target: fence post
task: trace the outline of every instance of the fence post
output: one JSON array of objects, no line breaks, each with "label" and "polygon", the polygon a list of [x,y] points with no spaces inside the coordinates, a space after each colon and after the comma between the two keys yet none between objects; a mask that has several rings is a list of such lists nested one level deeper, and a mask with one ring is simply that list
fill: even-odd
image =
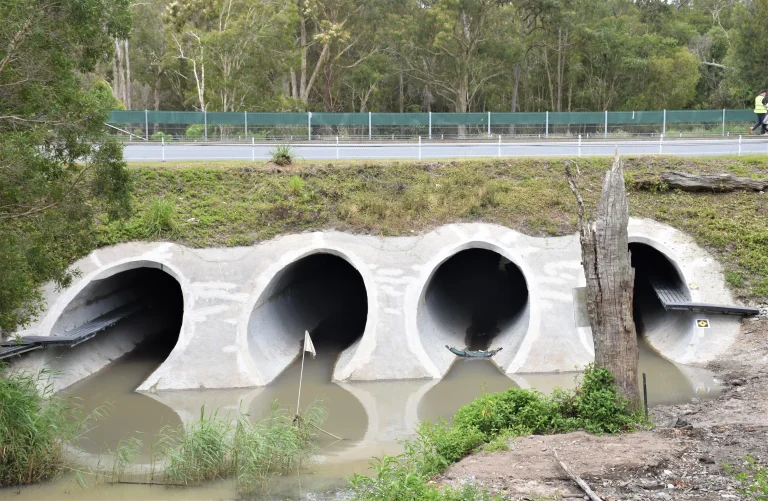
[{"label": "fence post", "polygon": [[743,136],[739,135],[738,146],[738,156],[740,157],[742,154],[742,137]]},{"label": "fence post", "polygon": [[726,111],[727,110],[723,109],[722,114],[722,136],[725,137],[725,119]]},{"label": "fence post", "polygon": [[432,137],[432,113],[430,110],[428,113],[428,122],[429,136],[428,136],[431,141]]},{"label": "fence post", "polygon": [[311,125],[311,121],[312,113],[310,110],[308,113],[308,139],[310,142],[312,138]]},{"label": "fence post", "polygon": [[247,111],[244,111],[244,115],[245,131],[245,137],[247,141],[248,130]]},{"label": "fence post", "polygon": [[659,149],[659,154],[662,154],[663,152],[663,142],[664,134],[662,134],[661,136],[660,134]]},{"label": "fence post", "polygon": [[336,139],[336,158],[338,161],[339,157],[339,137],[337,134]]},{"label": "fence post", "polygon": [[255,139],[256,138],[252,137],[252,161],[255,161]]},{"label": "fence post", "polygon": [[489,111],[487,115],[488,117],[488,122],[487,129],[488,137],[491,138],[491,112]]},{"label": "fence post", "polygon": [[145,109],[145,140],[149,141],[148,126],[148,110]]},{"label": "fence post", "polygon": [[578,139],[578,157],[581,157],[581,150],[582,136],[583,135],[579,134]]},{"label": "fence post", "polygon": [[548,138],[549,130],[549,113],[547,110],[545,113],[545,138]]},{"label": "fence post", "polygon": [[502,137],[501,139],[501,134],[499,134],[498,139],[498,152],[497,156],[500,157],[501,157],[501,143]]},{"label": "fence post", "polygon": [[369,141],[372,140],[372,122],[371,113],[369,110],[368,115],[368,121],[369,137]]},{"label": "fence post", "polygon": [[165,162],[164,137],[161,136],[161,146],[162,158],[162,162]]},{"label": "fence post", "polygon": [[667,111],[665,108],[663,111],[663,127],[662,134],[665,135],[666,133],[667,112]]},{"label": "fence post", "polygon": [[418,156],[418,159],[421,160],[422,158],[422,152],[421,145],[422,141],[421,140],[421,136],[419,136]]},{"label": "fence post", "polygon": [[608,127],[608,112],[609,111],[605,110],[604,127],[604,137],[608,138],[607,137]]}]

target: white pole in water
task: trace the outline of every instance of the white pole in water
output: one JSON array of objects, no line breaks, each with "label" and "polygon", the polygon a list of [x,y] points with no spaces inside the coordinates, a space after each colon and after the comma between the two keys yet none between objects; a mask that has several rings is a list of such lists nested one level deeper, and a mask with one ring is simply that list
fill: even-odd
[{"label": "white pole in water", "polygon": [[305,347],[302,347],[302,360],[300,374],[300,380],[298,392],[297,405],[296,416],[300,416],[300,400],[302,384],[303,376],[303,372],[305,356],[306,351]]}]

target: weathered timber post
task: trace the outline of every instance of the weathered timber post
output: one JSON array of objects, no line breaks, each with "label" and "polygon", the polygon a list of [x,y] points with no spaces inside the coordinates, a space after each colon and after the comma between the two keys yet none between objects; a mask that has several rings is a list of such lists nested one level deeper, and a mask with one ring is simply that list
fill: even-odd
[{"label": "weathered timber post", "polygon": [[629,206],[625,188],[621,158],[617,154],[613,165],[605,177],[600,201],[597,208],[596,220],[593,224],[585,213],[584,204],[570,170],[570,162],[565,163],[568,183],[578,202],[578,221],[582,254],[582,264],[586,279],[587,305],[595,351],[595,363],[597,367],[604,367],[613,373],[618,390],[629,399],[634,409],[640,409],[640,397],[638,383],[638,356],[637,337],[633,314],[634,270],[631,266],[630,253],[628,247],[628,232]]}]

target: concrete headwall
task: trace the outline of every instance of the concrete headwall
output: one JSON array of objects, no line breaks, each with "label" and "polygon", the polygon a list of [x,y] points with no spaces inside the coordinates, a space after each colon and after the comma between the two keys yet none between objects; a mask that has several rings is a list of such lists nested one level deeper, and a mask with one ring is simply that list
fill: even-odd
[{"label": "concrete headwall", "polygon": [[[332,375],[336,381],[441,378],[454,360],[444,346],[445,340],[424,314],[427,287],[438,267],[463,249],[483,248],[497,253],[520,269],[528,291],[527,304],[519,316],[505,325],[489,347],[505,347],[493,360],[507,374],[571,371],[593,360],[592,338],[582,302],[585,281],[581,267],[578,236],[536,239],[497,225],[483,224],[448,225],[419,236],[383,238],[328,232],[284,236],[249,248],[193,249],[170,243],[128,243],[98,250],[74,264],[83,274],[68,290],[56,291],[51,285],[46,288],[47,311],[42,319],[22,334],[53,335],[88,301],[100,295],[94,282],[132,268],[149,267],[160,268],[179,282],[184,298],[184,314],[178,342],[167,359],[138,389],[240,388],[266,385],[300,353],[300,340],[305,328],[301,322],[274,324],[272,329],[260,329],[258,323],[273,316],[281,306],[275,290],[286,267],[311,254],[328,253],[341,257],[360,273],[367,294],[368,318],[361,338],[341,354]],[[695,302],[732,303],[719,264],[685,234],[653,221],[632,219],[629,226],[630,241],[648,244],[666,255],[678,269]],[[729,347],[738,332],[739,320],[734,317],[710,318],[710,329],[696,328],[692,318],[677,321],[672,328],[663,323],[647,332],[651,344],[674,362],[689,363],[710,361]],[[46,353],[17,362],[30,365],[47,363],[51,358]],[[105,363],[115,354],[103,352],[89,355]],[[253,330],[259,328],[258,342],[254,342]],[[76,358],[74,353],[61,353],[61,357]],[[78,371],[78,378],[92,369]],[[91,304],[107,300],[109,294]]]}]

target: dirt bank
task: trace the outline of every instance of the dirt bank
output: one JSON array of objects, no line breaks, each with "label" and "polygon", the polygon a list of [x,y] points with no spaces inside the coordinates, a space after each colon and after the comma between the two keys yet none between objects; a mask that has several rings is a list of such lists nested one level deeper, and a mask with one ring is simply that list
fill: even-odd
[{"label": "dirt bank", "polygon": [[700,500],[747,499],[736,492],[737,484],[722,468],[725,463],[740,467],[748,454],[763,464],[768,463],[768,317],[757,318],[745,320],[740,337],[727,356],[709,365],[728,386],[717,400],[654,408],[652,412],[655,425],[653,430],[630,435],[595,437],[581,432],[551,436],[535,436],[516,439],[510,443],[510,451],[501,453],[477,453],[452,466],[436,482],[457,486],[468,482],[478,483],[510,499],[578,499],[584,495],[567,477],[556,463],[552,450],[578,475],[582,476],[604,500]]}]

